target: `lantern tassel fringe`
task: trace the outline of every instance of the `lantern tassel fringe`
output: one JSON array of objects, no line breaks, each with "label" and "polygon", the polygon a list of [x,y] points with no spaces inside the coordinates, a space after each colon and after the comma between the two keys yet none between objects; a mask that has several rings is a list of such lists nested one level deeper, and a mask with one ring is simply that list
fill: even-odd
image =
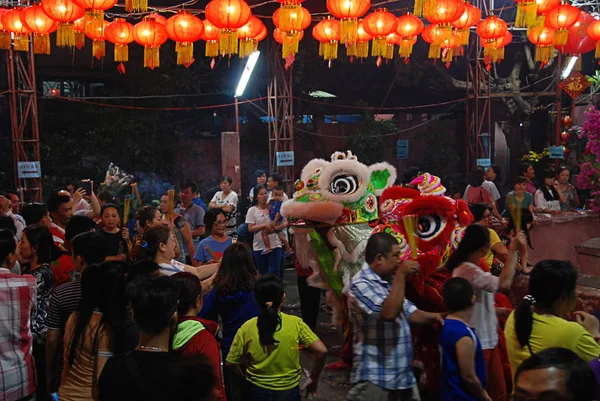
[{"label": "lantern tassel fringe", "polygon": [[128,49],[128,45],[124,44],[117,44],[115,45],[114,56],[114,61],[117,62],[128,62],[128,56],[129,54]]},{"label": "lantern tassel fringe", "polygon": [[387,45],[385,36],[381,38],[375,38],[374,37],[371,51],[371,55],[374,57],[381,56],[385,56],[385,50]]},{"label": "lantern tassel fringe", "polygon": [[459,43],[462,45],[469,45],[470,31],[469,29],[459,29],[461,30],[457,30],[458,37],[459,39]]},{"label": "lantern tassel fringe", "polygon": [[413,45],[412,40],[405,40],[403,39],[400,44],[399,51],[399,55],[403,58],[409,58],[412,53],[413,49]]},{"label": "lantern tassel fringe", "polygon": [[341,37],[340,42],[346,44],[355,44],[357,40],[358,24],[358,20],[354,18],[350,19],[341,21]]},{"label": "lantern tassel fringe", "polygon": [[5,31],[0,31],[0,50],[6,50],[10,49],[11,44],[11,40],[10,33]]},{"label": "lantern tassel fringe", "polygon": [[51,54],[51,50],[50,39],[49,35],[43,35],[35,33],[33,40],[34,54],[38,54],[49,55]]},{"label": "lantern tassel fringe", "polygon": [[330,60],[337,59],[338,55],[338,43],[339,42],[336,41],[329,43],[324,43],[324,52],[323,56],[325,60]]},{"label": "lantern tassel fringe", "polygon": [[552,57],[554,53],[554,47],[552,46],[537,46],[536,48],[535,59],[536,62],[542,62],[544,65],[547,64]]},{"label": "lantern tassel fringe", "polygon": [[104,57],[106,53],[105,48],[105,41],[103,40],[94,40],[92,44],[92,56],[99,60]]},{"label": "lantern tassel fringe", "polygon": [[99,11],[93,10],[95,11],[85,11],[85,34],[92,35],[92,31],[94,36],[95,37],[99,37],[98,33],[102,34],[104,30],[104,11]]},{"label": "lantern tassel fringe", "polygon": [[205,44],[205,56],[208,57],[214,58],[219,56],[219,42],[215,41],[210,41]]},{"label": "lantern tassel fringe", "polygon": [[85,36],[84,32],[79,31],[75,31],[75,47],[80,50],[85,46]]},{"label": "lantern tassel fringe", "polygon": [[225,55],[238,54],[238,38],[237,31],[232,31],[223,29],[220,33],[219,40],[219,44],[220,54]]},{"label": "lantern tassel fringe", "polygon": [[554,44],[559,46],[567,44],[568,34],[568,30],[564,30],[560,29],[554,32]]},{"label": "lantern tassel fringe", "polygon": [[59,23],[57,28],[56,41],[56,45],[59,47],[73,47],[75,44],[75,32],[73,28],[73,23]]},{"label": "lantern tassel fringe", "polygon": [[29,39],[28,35],[15,35],[13,40],[14,48],[15,51],[21,51],[25,52],[29,51]]},{"label": "lantern tassel fringe", "polygon": [[435,43],[431,43],[429,47],[428,58],[432,59],[436,59],[440,57],[440,45]]},{"label": "lantern tassel fringe", "polygon": [[245,58],[247,57],[254,52],[254,41],[251,39],[240,39],[239,48],[239,57],[241,58]]},{"label": "lantern tassel fringe", "polygon": [[596,44],[595,57],[596,59],[600,59],[600,42],[597,42]]},{"label": "lantern tassel fringe", "polygon": [[144,67],[152,69],[160,67],[160,47],[144,47]]},{"label": "lantern tassel fringe", "polygon": [[357,56],[357,44],[355,43],[353,44],[346,44],[346,54],[348,57],[352,57]]},{"label": "lantern tassel fringe", "polygon": [[523,1],[518,3],[517,9],[517,13],[515,21],[515,27],[531,27],[536,24],[537,10],[538,7],[536,1]]},{"label": "lantern tassel fringe", "polygon": [[177,55],[177,65],[184,65],[192,63],[193,55],[193,43],[177,43],[176,49]]},{"label": "lantern tassel fringe", "polygon": [[280,9],[279,19],[279,28],[284,32],[288,32],[297,31],[301,30],[303,17],[303,14],[299,1],[297,4],[286,4],[282,5]]}]

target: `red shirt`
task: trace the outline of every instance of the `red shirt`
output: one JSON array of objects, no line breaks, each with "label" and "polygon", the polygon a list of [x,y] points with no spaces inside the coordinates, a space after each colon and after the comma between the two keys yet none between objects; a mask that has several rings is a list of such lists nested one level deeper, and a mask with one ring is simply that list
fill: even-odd
[{"label": "red shirt", "polygon": [[67,250],[62,243],[59,247],[62,254],[56,261],[51,264],[51,269],[53,273],[53,287],[57,287],[62,284],[71,281],[71,274],[75,268],[73,262],[71,254],[69,250]]},{"label": "red shirt", "polygon": [[0,358],[3,362],[0,366],[0,401],[15,401],[33,394],[36,389],[35,365],[31,351],[33,341],[30,326],[30,314],[35,305],[37,293],[36,280],[32,275],[15,275],[5,268],[0,268],[0,314],[2,321],[3,331],[2,335],[3,341],[0,342]]}]

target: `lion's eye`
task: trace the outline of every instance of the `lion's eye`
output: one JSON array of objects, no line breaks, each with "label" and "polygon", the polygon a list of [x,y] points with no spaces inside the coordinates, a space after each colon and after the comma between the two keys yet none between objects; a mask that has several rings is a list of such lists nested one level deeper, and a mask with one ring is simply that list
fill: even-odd
[{"label": "lion's eye", "polygon": [[336,195],[351,194],[357,191],[358,187],[359,187],[357,177],[350,175],[343,174],[341,175],[335,176],[329,185],[329,189],[331,193]]},{"label": "lion's eye", "polygon": [[418,234],[420,238],[424,240],[428,240],[436,236],[440,232],[443,227],[442,220],[440,216],[436,215],[425,215],[419,216],[418,225]]}]

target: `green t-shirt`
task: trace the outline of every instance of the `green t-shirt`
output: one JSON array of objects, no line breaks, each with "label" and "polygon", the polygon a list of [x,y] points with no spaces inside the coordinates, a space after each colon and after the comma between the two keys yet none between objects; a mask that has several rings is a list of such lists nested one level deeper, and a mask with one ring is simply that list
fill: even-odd
[{"label": "green t-shirt", "polygon": [[248,381],[259,387],[271,390],[288,390],[298,386],[301,374],[301,368],[299,358],[300,345],[309,346],[319,339],[315,334],[300,318],[283,313],[280,314],[282,321],[281,329],[274,333],[274,340],[279,341],[276,345],[266,346],[260,343],[257,322],[257,318],[253,318],[242,325],[235,335],[230,351],[227,357],[227,362],[234,364],[240,364],[244,355],[248,362],[248,367],[246,371],[246,377]]}]

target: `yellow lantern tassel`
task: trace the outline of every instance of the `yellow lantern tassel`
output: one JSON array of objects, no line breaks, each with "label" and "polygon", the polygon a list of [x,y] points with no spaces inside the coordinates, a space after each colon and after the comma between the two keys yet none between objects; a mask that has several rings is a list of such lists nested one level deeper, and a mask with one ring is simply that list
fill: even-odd
[{"label": "yellow lantern tassel", "polygon": [[59,23],[58,28],[57,26],[56,45],[59,47],[73,47],[75,44],[75,32],[73,28],[73,23]]},{"label": "yellow lantern tassel", "polygon": [[133,11],[138,12],[144,12],[148,11],[148,0],[133,0],[132,3]]},{"label": "yellow lantern tassel", "polygon": [[323,56],[325,60],[330,60],[337,59],[338,55],[338,42],[336,41],[331,41],[333,42],[325,43],[324,46],[324,52]]},{"label": "yellow lantern tassel", "polygon": [[425,4],[425,0],[415,0],[413,14],[418,17],[423,17],[424,6]]},{"label": "yellow lantern tassel", "polygon": [[148,68],[153,69],[160,66],[160,47],[144,47],[144,67]]},{"label": "yellow lantern tassel", "polygon": [[2,50],[6,50],[10,49],[11,45],[11,40],[10,33],[5,31],[0,31],[0,49]]},{"label": "yellow lantern tassel", "polygon": [[237,31],[233,30],[222,29],[220,32],[219,41],[219,45],[220,53],[224,55],[226,54],[229,55],[238,53],[238,40]]},{"label": "yellow lantern tassel", "polygon": [[85,11],[85,34],[90,35],[94,35],[94,37],[99,36],[96,34],[103,34],[104,30],[104,11],[99,11],[94,10],[92,11]]},{"label": "yellow lantern tassel", "polygon": [[441,58],[440,57],[440,44],[435,43],[431,43],[433,44],[430,44],[429,49],[428,58],[433,59]]},{"label": "yellow lantern tassel", "polygon": [[380,56],[384,56],[385,54],[385,49],[387,45],[386,38],[384,37],[378,37],[373,39],[373,43],[371,51],[371,55],[375,57]]},{"label": "yellow lantern tassel", "polygon": [[403,58],[408,58],[412,54],[413,48],[413,40],[411,39],[402,39],[400,43],[399,55]]},{"label": "yellow lantern tassel", "polygon": [[282,48],[282,58],[287,58],[290,54],[294,55],[298,53],[298,42],[293,40],[292,37],[283,35],[285,36],[284,37]]},{"label": "yellow lantern tassel", "polygon": [[552,46],[537,46],[536,48],[535,59],[536,62],[541,62],[545,64],[551,59],[554,53],[554,47]]},{"label": "yellow lantern tassel", "polygon": [[446,51],[444,52],[442,52],[443,57],[442,58],[443,63],[452,62],[453,58],[453,49],[446,49]]},{"label": "yellow lantern tassel", "polygon": [[459,43],[462,45],[467,45],[469,44],[470,30],[468,29],[461,29],[456,31],[457,35],[458,33]]},{"label": "yellow lantern tassel", "polygon": [[355,43],[353,44],[346,44],[346,54],[348,57],[357,56],[357,44]]},{"label": "yellow lantern tassel", "polygon": [[117,62],[128,62],[128,45],[124,44],[115,44],[114,57],[114,61]]},{"label": "yellow lantern tassel", "polygon": [[15,35],[13,40],[14,46],[14,50],[17,51],[21,51],[25,52],[29,51],[29,39],[28,35]]},{"label": "yellow lantern tassel", "polygon": [[177,43],[176,49],[177,55],[177,65],[184,65],[192,63],[193,55],[193,43],[189,43],[185,42],[186,43]]},{"label": "yellow lantern tassel", "polygon": [[391,61],[394,57],[394,45],[387,45],[385,51],[384,59],[385,58]]},{"label": "yellow lantern tassel", "polygon": [[85,36],[84,32],[79,31],[75,31],[75,47],[80,50],[85,46]]},{"label": "yellow lantern tassel", "polygon": [[92,46],[92,53],[95,58],[99,60],[103,57],[105,56],[105,41],[103,40],[94,40]]},{"label": "yellow lantern tassel", "polygon": [[319,42],[319,56],[324,56],[324,44],[323,42]]},{"label": "yellow lantern tassel", "polygon": [[518,3],[517,9],[517,13],[515,23],[515,27],[531,27],[536,24],[537,10],[538,6],[536,1],[522,1]]},{"label": "yellow lantern tassel", "polygon": [[239,58],[243,58],[247,57],[254,52],[254,41],[251,39],[240,39],[239,48]]},{"label": "yellow lantern tassel", "polygon": [[503,47],[497,50],[496,62],[502,61],[504,58],[505,52],[505,48]]},{"label": "yellow lantern tassel", "polygon": [[286,4],[281,6],[280,10],[280,14],[279,28],[284,32],[288,32],[297,31],[301,30],[303,19],[303,13],[300,4]]},{"label": "yellow lantern tassel", "polygon": [[341,37],[340,42],[346,44],[352,44],[356,43],[357,39],[358,25],[358,21],[355,17],[351,19],[343,20],[341,22]]},{"label": "yellow lantern tassel", "polygon": [[597,42],[596,47],[595,53],[595,57],[596,59],[600,59],[600,42]]},{"label": "yellow lantern tassel", "polygon": [[50,55],[51,53],[50,39],[49,35],[45,34],[39,34],[35,33],[34,36],[34,54],[39,54]]},{"label": "yellow lantern tassel", "polygon": [[253,48],[252,52],[254,52],[258,51],[258,44],[259,42],[255,40],[252,40],[252,48]]},{"label": "yellow lantern tassel", "polygon": [[205,56],[208,57],[215,57],[219,56],[219,42],[215,41],[207,41],[205,47]]},{"label": "yellow lantern tassel", "polygon": [[556,30],[553,39],[554,37],[554,44],[557,45],[564,45],[567,43],[568,35],[568,30],[560,29]]},{"label": "yellow lantern tassel", "polygon": [[360,58],[367,58],[369,53],[369,42],[360,42],[362,43],[357,43],[356,48],[356,56]]},{"label": "yellow lantern tassel", "polygon": [[133,0],[125,0],[125,11],[129,13],[132,13],[133,11]]}]

